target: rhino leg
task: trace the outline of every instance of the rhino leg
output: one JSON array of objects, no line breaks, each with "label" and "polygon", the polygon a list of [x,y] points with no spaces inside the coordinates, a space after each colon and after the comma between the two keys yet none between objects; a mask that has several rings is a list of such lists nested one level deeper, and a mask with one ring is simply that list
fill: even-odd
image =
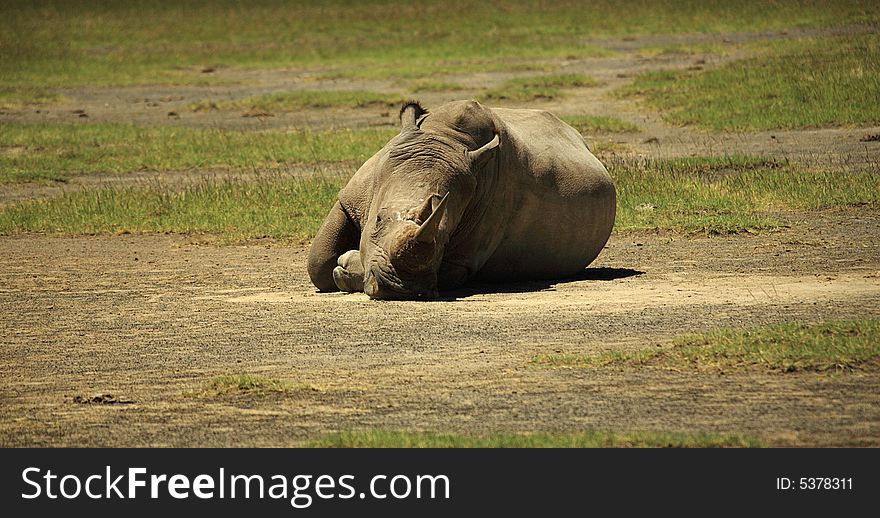
[{"label": "rhino leg", "polygon": [[339,258],[348,251],[358,248],[360,239],[360,230],[349,218],[337,200],[327,216],[312,243],[308,259],[308,274],[313,284],[321,291],[329,292],[340,290],[334,279],[334,270],[339,264]]},{"label": "rhino leg", "polygon": [[468,268],[464,266],[447,262],[443,262],[440,267],[438,274],[438,285],[441,290],[448,290],[455,289],[463,285],[470,277]]},{"label": "rhino leg", "polygon": [[336,285],[341,291],[350,292],[360,292],[364,291],[364,271],[360,256],[359,250],[350,250],[338,258],[338,265],[333,271],[333,279]]}]

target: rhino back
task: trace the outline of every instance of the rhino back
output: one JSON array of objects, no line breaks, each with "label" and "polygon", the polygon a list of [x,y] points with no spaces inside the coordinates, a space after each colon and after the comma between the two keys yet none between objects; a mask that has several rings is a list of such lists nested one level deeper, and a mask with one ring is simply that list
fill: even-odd
[{"label": "rhino back", "polygon": [[477,277],[489,280],[508,280],[522,278],[553,278],[577,273],[596,257],[608,239],[614,222],[616,197],[612,181],[606,169],[588,149],[579,133],[553,115],[542,110],[493,109],[504,137],[498,165],[497,197],[494,202],[495,217],[502,217],[505,223],[497,246],[481,268]]}]

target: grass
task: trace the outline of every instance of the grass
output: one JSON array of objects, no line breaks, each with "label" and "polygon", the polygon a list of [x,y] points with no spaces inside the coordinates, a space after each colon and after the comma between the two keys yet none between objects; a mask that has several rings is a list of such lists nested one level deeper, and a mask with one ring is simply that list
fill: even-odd
[{"label": "grass", "polygon": [[760,0],[735,0],[724,2],[631,0],[624,5],[612,0],[597,0],[587,9],[577,0],[555,2],[552,10],[536,0],[506,2],[502,8],[490,3],[476,4],[462,0],[426,1],[415,4],[403,1],[306,0],[295,5],[279,0],[261,0],[244,4],[231,0],[88,1],[44,0],[35,2],[14,0],[0,3],[0,87],[53,87],[172,83],[196,84],[216,81],[211,74],[202,74],[202,69],[293,67],[323,69],[329,65],[366,72],[380,70],[383,77],[413,76],[416,70],[424,77],[444,72],[444,67],[492,62],[501,67],[509,60],[589,56],[604,51],[584,43],[585,38],[650,33],[760,31],[807,26],[838,25],[872,21],[878,18],[871,6],[858,0],[807,0],[767,3]]},{"label": "grass", "polygon": [[37,87],[35,88],[18,88],[8,89],[0,88],[0,110],[19,110],[29,106],[38,106],[62,103],[65,99],[63,95]]},{"label": "grass", "polygon": [[525,102],[538,99],[554,99],[563,95],[562,89],[570,88],[596,86],[596,81],[588,76],[581,74],[557,74],[514,78],[506,81],[497,87],[486,90],[479,96],[481,100],[499,100]]},{"label": "grass", "polygon": [[778,42],[754,57],[729,63],[716,69],[701,71],[660,71],[641,74],[633,83],[619,91],[624,96],[644,96],[648,105],[660,110],[666,120],[675,124],[692,125],[714,130],[763,130],[779,128],[801,128],[844,125],[867,125],[880,123],[880,36],[871,35]]},{"label": "grass", "polygon": [[711,55],[724,55],[730,51],[730,47],[723,45],[710,43],[708,44],[674,44],[654,46],[646,46],[638,48],[638,56],[645,58],[660,57],[664,56],[708,54]]},{"label": "grass", "polygon": [[460,84],[448,81],[434,80],[425,80],[411,81],[407,86],[407,89],[411,92],[415,93],[430,92],[448,92],[465,90],[467,88]]},{"label": "grass", "polygon": [[615,225],[616,231],[669,229],[689,233],[723,234],[774,229],[784,225],[774,213],[792,210],[811,210],[863,205],[877,206],[880,202],[880,176],[867,172],[834,173],[822,170],[808,170],[773,159],[738,155],[665,159],[624,159],[612,157],[605,162],[615,182],[618,199],[618,210]]},{"label": "grass", "polygon": [[376,128],[351,130],[283,132],[279,131],[263,132],[167,127],[139,127],[125,124],[95,123],[67,124],[55,123],[8,124],[0,122],[0,183],[40,180],[65,180],[77,174],[126,173],[134,171],[173,171],[220,168],[236,170],[278,169],[287,164],[314,164],[349,161],[362,162],[385,144],[398,130]]},{"label": "grass", "polygon": [[248,374],[226,374],[211,379],[201,391],[185,394],[190,397],[209,398],[242,395],[261,397],[272,395],[282,395],[301,390],[315,390],[309,385],[292,383],[284,380],[269,378]]},{"label": "grass", "polygon": [[[56,198],[20,202],[0,209],[0,235],[33,232],[56,234],[113,234],[123,232],[209,233],[231,242],[257,238],[304,241],[313,236],[344,182],[344,177],[292,177],[269,173],[256,175],[255,180],[210,179],[176,188],[162,183],[67,192]],[[650,229],[667,229],[688,233],[734,233],[773,229],[784,225],[774,213],[786,210],[808,210],[868,204],[874,206],[880,204],[880,175],[854,172],[843,174],[804,170],[772,159],[742,156],[652,160],[612,160],[607,162],[619,195],[615,232]],[[247,148],[235,152],[248,154]]]},{"label": "grass", "polygon": [[254,181],[208,178],[179,190],[157,182],[145,187],[112,188],[70,192],[49,200],[27,202],[5,208],[0,213],[0,235],[23,232],[91,234],[148,233],[209,234],[220,237],[220,242],[240,242],[256,238],[268,238],[303,242],[314,236],[344,182],[342,178],[284,178],[270,175]]},{"label": "grass", "polygon": [[333,433],[305,445],[309,447],[328,448],[609,448],[703,448],[726,447],[761,447],[760,442],[755,438],[733,435],[644,432],[623,433],[592,431],[563,434],[533,433],[525,434],[507,434],[488,436],[476,436],[422,432],[405,432],[374,430]]},{"label": "grass", "polygon": [[724,372],[754,368],[780,372],[846,370],[856,368],[869,361],[880,358],[880,320],[863,319],[834,321],[818,324],[789,323],[748,330],[734,329],[719,329],[700,334],[686,335],[674,340],[671,347],[645,349],[633,352],[611,352],[596,356],[570,355],[538,355],[531,361],[535,364],[556,367],[601,367],[610,365],[633,366],[645,365],[672,368],[689,368]]},{"label": "grass", "polygon": [[603,116],[583,115],[561,116],[562,120],[576,129],[583,134],[598,132],[612,133],[629,132],[636,132],[640,131],[638,126],[618,118]]},{"label": "grass", "polygon": [[190,110],[195,111],[219,109],[220,110],[233,110],[240,109],[263,112],[290,112],[305,108],[323,108],[332,107],[355,108],[373,105],[385,105],[390,106],[397,105],[405,100],[399,95],[393,95],[357,90],[351,91],[319,90],[301,90],[256,96],[240,100],[215,102],[211,101],[202,101],[188,105]]},{"label": "grass", "polygon": [[[430,77],[457,76],[491,72],[514,73],[548,73],[558,69],[555,64],[546,62],[540,58],[533,58],[525,62],[522,58],[509,59],[505,58],[468,58],[453,60],[440,59],[428,62],[415,61],[387,64],[340,64],[331,71],[327,71],[317,74],[317,78],[322,79],[368,80],[383,81],[390,79],[401,81],[410,81],[419,80]],[[585,47],[579,53],[584,57],[596,57],[610,54],[609,51],[593,47]]]}]

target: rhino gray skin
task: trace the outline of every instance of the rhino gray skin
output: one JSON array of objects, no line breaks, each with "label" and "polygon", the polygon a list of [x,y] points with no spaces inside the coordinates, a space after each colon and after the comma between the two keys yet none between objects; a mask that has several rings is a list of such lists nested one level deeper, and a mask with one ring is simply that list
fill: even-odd
[{"label": "rhino gray skin", "polygon": [[416,102],[406,103],[401,110],[401,132],[363,164],[340,193],[312,244],[307,265],[310,278],[319,291],[363,291],[372,299],[405,299],[436,298],[439,290],[453,289],[470,280],[506,281],[561,278],[579,273],[596,258],[608,239],[615,219],[616,193],[608,171],[588,149],[579,132],[543,110],[489,109],[474,101],[455,101],[443,105],[429,113]]}]

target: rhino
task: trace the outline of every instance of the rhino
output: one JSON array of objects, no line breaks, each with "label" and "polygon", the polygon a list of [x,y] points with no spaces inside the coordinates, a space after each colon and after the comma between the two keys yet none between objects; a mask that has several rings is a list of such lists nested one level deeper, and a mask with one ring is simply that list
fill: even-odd
[{"label": "rhino", "polygon": [[545,110],[488,108],[474,100],[448,102],[429,112],[416,101],[405,102],[400,111],[401,132],[364,163],[342,189],[312,243],[308,259],[308,275],[320,292],[363,292],[372,299],[412,300],[437,298],[440,291],[458,288],[469,281],[498,282],[565,278],[579,273],[598,256],[608,239],[615,219],[616,191],[607,169],[590,151],[579,132]]}]

